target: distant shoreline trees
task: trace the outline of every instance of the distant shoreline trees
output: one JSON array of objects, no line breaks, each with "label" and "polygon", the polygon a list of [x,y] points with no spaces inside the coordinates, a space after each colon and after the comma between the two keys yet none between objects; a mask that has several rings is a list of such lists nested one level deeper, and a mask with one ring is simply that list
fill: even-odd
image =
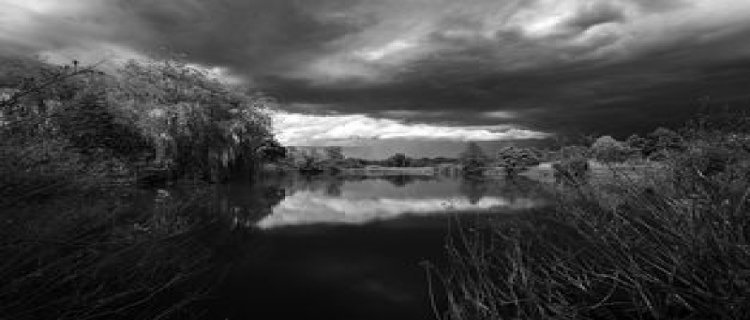
[{"label": "distant shoreline trees", "polygon": [[487,167],[490,162],[489,157],[485,153],[483,149],[475,142],[469,142],[467,145],[465,150],[460,154],[459,159],[460,164],[463,166],[463,171],[464,175],[481,175],[485,167]]}]

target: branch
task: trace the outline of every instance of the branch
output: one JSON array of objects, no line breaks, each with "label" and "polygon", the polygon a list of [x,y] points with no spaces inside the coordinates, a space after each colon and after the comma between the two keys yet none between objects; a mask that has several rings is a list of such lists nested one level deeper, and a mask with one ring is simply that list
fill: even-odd
[{"label": "branch", "polygon": [[52,85],[63,81],[64,80],[83,74],[94,72],[97,67],[105,62],[105,59],[84,68],[79,69],[75,67],[73,72],[68,74],[63,73],[51,77],[40,84],[15,93],[8,99],[0,102],[0,110],[16,104],[20,101],[20,99],[31,94],[40,92],[42,90]]}]

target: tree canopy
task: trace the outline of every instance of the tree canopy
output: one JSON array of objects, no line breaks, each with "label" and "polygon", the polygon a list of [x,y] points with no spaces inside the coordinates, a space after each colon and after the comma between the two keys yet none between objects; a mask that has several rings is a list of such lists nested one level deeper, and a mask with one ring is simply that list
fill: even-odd
[{"label": "tree canopy", "polygon": [[484,150],[475,142],[469,142],[466,147],[465,151],[462,152],[459,157],[461,163],[464,167],[464,174],[477,174],[481,173],[482,168],[486,167],[490,161],[489,157],[485,154]]}]

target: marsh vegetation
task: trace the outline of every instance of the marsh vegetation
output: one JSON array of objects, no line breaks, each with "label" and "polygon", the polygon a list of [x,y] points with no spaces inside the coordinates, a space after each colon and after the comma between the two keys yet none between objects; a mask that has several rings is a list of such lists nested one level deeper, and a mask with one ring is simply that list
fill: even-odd
[{"label": "marsh vegetation", "polygon": [[[451,268],[444,274],[450,303],[447,319],[743,319],[750,310],[748,271],[750,260],[748,237],[750,233],[750,129],[747,115],[742,113],[703,115],[678,133],[660,128],[644,140],[634,135],[625,144],[609,137],[597,139],[591,148],[562,149],[555,176],[563,183],[556,186],[554,206],[548,211],[519,216],[512,220],[504,220],[486,228],[466,228],[450,241]],[[608,169],[604,179],[589,168],[590,158],[605,162]],[[643,169],[657,167],[650,171],[624,169],[635,163]]]}]

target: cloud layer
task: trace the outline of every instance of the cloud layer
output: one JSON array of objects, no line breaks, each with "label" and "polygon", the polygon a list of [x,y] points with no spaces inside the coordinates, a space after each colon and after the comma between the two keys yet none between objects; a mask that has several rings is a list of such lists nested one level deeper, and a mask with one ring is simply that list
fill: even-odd
[{"label": "cloud layer", "polygon": [[0,54],[46,54],[55,59],[94,59],[103,53],[127,57],[159,53],[161,48],[184,53],[196,64],[224,68],[231,74],[279,97],[288,111],[297,113],[350,115],[346,118],[305,118],[312,126],[287,135],[332,138],[349,135],[344,128],[322,133],[324,123],[354,120],[366,128],[389,130],[365,135],[382,138],[405,134],[416,137],[445,134],[447,139],[515,137],[507,131],[480,128],[527,128],[536,132],[570,132],[623,133],[682,121],[708,96],[715,104],[749,105],[750,97],[745,87],[750,78],[750,3],[745,0],[462,0],[327,0],[307,1],[285,0],[160,0],[65,1],[61,0],[0,0]]},{"label": "cloud layer", "polygon": [[531,139],[539,139],[547,137],[545,133],[505,126],[443,126],[420,123],[416,124],[381,118],[375,118],[364,115],[332,115],[326,116],[281,112],[277,112],[272,116],[275,133],[280,142],[286,145],[311,146],[316,145],[346,145],[357,144],[358,140],[387,140],[392,139],[415,140],[475,141],[489,141]]}]

